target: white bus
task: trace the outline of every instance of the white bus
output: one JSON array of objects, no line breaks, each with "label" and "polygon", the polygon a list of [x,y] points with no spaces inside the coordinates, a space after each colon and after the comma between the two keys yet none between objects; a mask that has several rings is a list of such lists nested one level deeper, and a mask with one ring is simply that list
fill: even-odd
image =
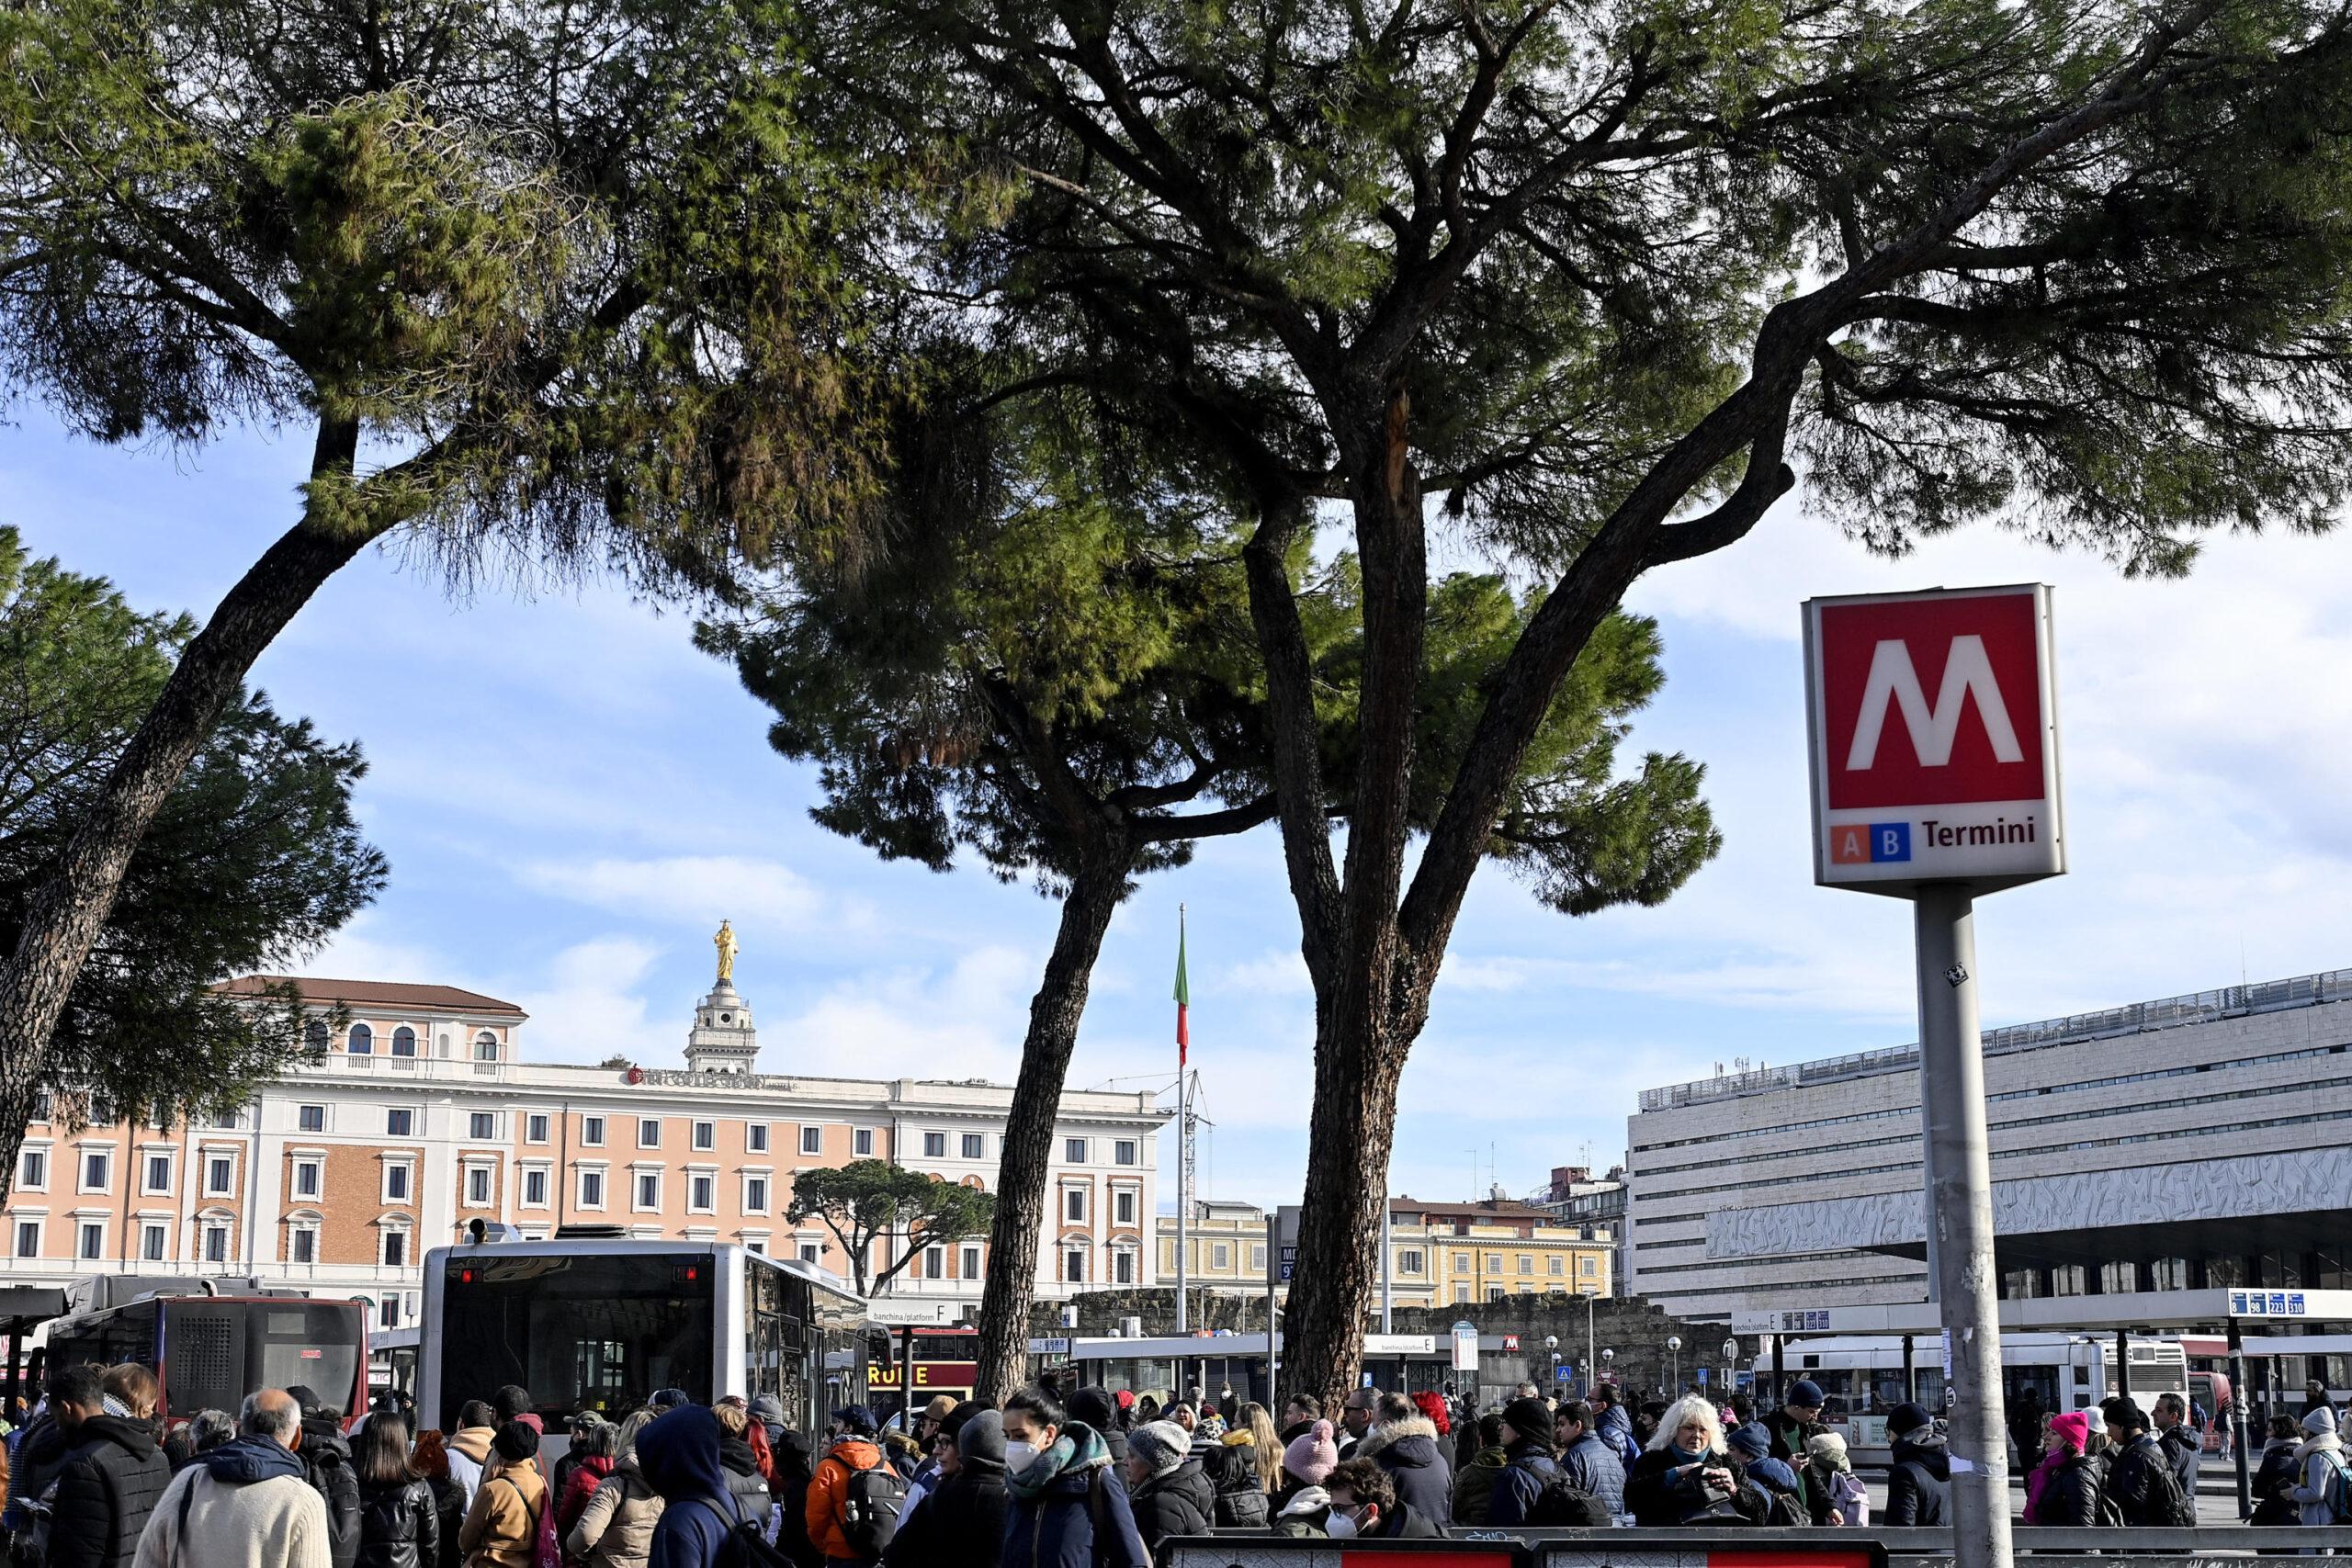
[{"label": "white bus", "polygon": [[[1910,1396],[1933,1412],[1943,1409],[1945,1380],[1939,1336],[1914,1336],[1914,1395],[1905,1393],[1903,1337],[1883,1335],[1789,1339],[1781,1349],[1786,1381],[1812,1380],[1826,1395],[1825,1418],[1860,1456],[1880,1463],[1889,1447],[1885,1416]],[[2014,1410],[2028,1389],[2035,1393],[2045,1414],[2097,1408],[2118,1387],[2115,1337],[2055,1333],[2012,1333],[2002,1336],[2005,1408]],[[2178,1339],[2133,1337],[2131,1344],[2131,1395],[2145,1412],[2164,1392],[2187,1396],[2187,1361]],[[1768,1352],[1753,1361],[1755,1399],[1760,1411],[1779,1406],[1782,1393],[1773,1379],[1773,1356]]]},{"label": "white bus", "polygon": [[584,1409],[616,1419],[664,1388],[677,1388],[703,1404],[727,1394],[779,1396],[788,1424],[807,1434],[820,1433],[831,1409],[866,1401],[871,1350],[865,1303],[814,1268],[721,1243],[604,1238],[470,1244],[433,1249],[425,1256],[423,1332],[416,1392],[419,1424],[453,1432],[459,1407],[513,1383],[528,1390],[548,1441],[566,1445],[568,1418]]}]

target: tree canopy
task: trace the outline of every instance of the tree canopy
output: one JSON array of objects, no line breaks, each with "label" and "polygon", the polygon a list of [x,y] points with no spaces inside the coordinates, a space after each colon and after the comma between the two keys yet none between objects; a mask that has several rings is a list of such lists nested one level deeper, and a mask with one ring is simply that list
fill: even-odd
[{"label": "tree canopy", "polygon": [[[860,1296],[877,1291],[905,1269],[925,1247],[987,1233],[995,1208],[995,1198],[985,1191],[908,1169],[884,1159],[857,1159],[843,1167],[804,1169],[795,1174],[792,1197],[784,1217],[796,1225],[815,1218],[831,1231],[846,1253]],[[874,1248],[881,1245],[883,1262],[876,1268]]]},{"label": "tree canopy", "polygon": [[[383,857],[365,840],[350,809],[352,791],[366,771],[357,746],[325,742],[306,721],[284,719],[256,693],[235,704],[170,796],[136,856],[40,1066],[49,1087],[105,1091],[114,1104],[198,1113],[234,1104],[302,1048],[300,998],[290,994],[232,1001],[210,988],[233,974],[282,968],[316,949],[379,892],[389,875]],[[27,555],[15,528],[0,526],[0,942],[13,935],[29,888],[40,879],[168,676],[174,659],[195,629],[187,617],[139,613],[107,582]]]}]

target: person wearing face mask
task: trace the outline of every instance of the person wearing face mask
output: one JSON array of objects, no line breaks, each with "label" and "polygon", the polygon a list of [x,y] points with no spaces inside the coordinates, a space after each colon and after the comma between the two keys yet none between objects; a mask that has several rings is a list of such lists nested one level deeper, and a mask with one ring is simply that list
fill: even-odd
[{"label": "person wearing face mask", "polygon": [[1624,1483],[1624,1502],[1641,1527],[1671,1527],[1688,1524],[1762,1522],[1766,1504],[1759,1491],[1746,1483],[1744,1462],[1729,1452],[1716,1407],[1703,1397],[1691,1394],[1668,1409]]},{"label": "person wearing face mask", "polygon": [[1396,1496],[1393,1477],[1374,1461],[1360,1459],[1341,1462],[1326,1483],[1330,1511],[1324,1527],[1333,1539],[1437,1539],[1443,1536],[1438,1523]]},{"label": "person wearing face mask", "polygon": [[1013,1394],[1002,1411],[1006,1483],[1009,1497],[1001,1568],[1148,1568],[1149,1562],[1119,1478],[1112,1472],[1108,1444],[1091,1427],[1070,1418],[1056,1395],[1035,1384]]}]

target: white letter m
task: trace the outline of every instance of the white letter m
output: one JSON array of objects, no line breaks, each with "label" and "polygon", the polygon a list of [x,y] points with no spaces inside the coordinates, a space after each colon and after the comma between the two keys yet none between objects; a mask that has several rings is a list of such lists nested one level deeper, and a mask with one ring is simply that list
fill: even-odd
[{"label": "white letter m", "polygon": [[1892,639],[1877,642],[1846,768],[1860,772],[1872,767],[1889,704],[1898,705],[1921,767],[1948,766],[1966,699],[1973,694],[1996,761],[2007,763],[2021,762],[2023,756],[1981,636],[1955,636],[1951,645],[1936,705],[1931,712],[1905,642]]}]

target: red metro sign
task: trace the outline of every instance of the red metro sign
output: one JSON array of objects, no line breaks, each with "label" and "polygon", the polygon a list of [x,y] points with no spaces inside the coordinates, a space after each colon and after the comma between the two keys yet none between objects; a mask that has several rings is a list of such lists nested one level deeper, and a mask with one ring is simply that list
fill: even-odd
[{"label": "red metro sign", "polygon": [[2064,873],[2049,589],[2031,585],[1814,600],[1804,607],[1815,881],[1897,895],[1922,882],[1965,882],[1985,890]]}]

